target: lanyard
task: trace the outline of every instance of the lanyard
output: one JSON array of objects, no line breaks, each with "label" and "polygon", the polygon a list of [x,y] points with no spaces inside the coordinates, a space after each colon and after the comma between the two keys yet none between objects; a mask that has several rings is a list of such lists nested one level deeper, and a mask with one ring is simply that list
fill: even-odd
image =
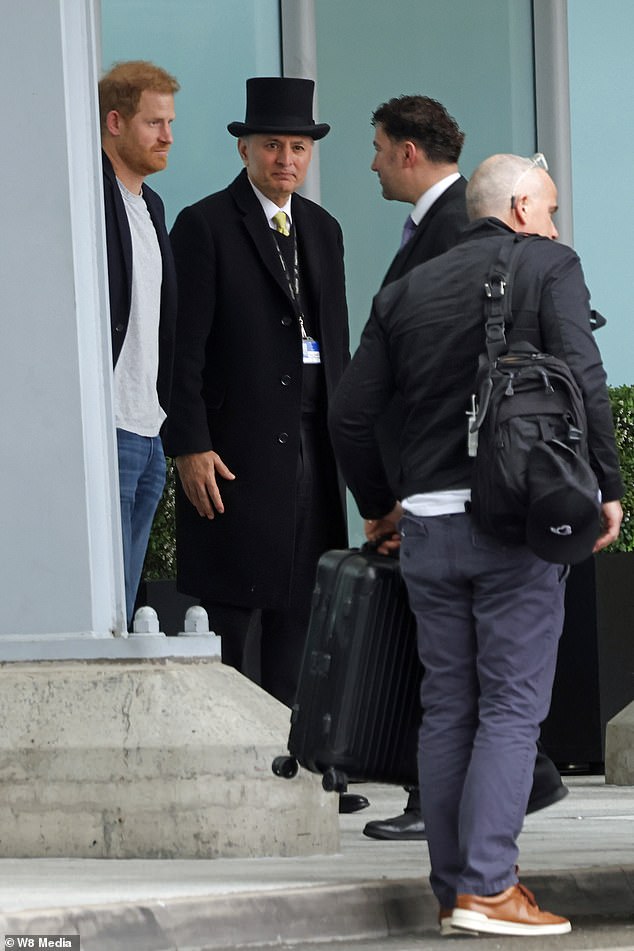
[{"label": "lanyard", "polygon": [[293,243],[293,279],[291,279],[286,263],[276,239],[274,238],[275,245],[288,285],[290,294],[294,304],[296,315],[298,319],[302,340],[308,339],[305,329],[302,311],[300,301],[300,293],[299,272],[297,242],[295,229],[292,229]]}]

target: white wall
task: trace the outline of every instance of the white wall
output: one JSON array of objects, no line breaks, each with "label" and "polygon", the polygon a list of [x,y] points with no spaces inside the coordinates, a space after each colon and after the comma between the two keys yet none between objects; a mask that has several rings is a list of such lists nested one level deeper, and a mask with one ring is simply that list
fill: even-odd
[{"label": "white wall", "polygon": [[98,142],[94,90],[93,2],[1,0],[0,81],[5,92],[4,120],[8,139],[0,158],[2,189],[0,287],[3,338],[0,356],[0,441],[3,462],[0,477],[0,654],[13,637],[106,636],[124,626],[120,535],[109,381],[108,329],[103,257]]}]

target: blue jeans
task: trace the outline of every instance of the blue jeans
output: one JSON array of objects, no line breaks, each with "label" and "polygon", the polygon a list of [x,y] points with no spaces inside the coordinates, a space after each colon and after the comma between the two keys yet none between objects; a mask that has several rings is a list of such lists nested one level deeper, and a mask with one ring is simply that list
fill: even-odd
[{"label": "blue jeans", "polygon": [[165,459],[160,437],[145,437],[117,428],[119,478],[127,620],[130,627],[153,518],[164,488],[166,473]]},{"label": "blue jeans", "polygon": [[405,516],[402,521],[401,566],[412,610],[416,614],[419,654],[425,669],[420,697],[424,711],[418,752],[422,811],[426,826],[432,871],[430,881],[441,906],[453,908],[457,893],[488,895],[504,890],[516,882],[517,845],[531,788],[540,724],[548,712],[563,618],[564,568],[540,560],[525,546],[507,546],[479,532],[468,514],[428,517]]}]

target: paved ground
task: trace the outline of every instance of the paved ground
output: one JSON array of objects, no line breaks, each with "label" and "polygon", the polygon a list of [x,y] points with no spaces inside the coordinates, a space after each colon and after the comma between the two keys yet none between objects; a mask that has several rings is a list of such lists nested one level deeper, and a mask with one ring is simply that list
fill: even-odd
[{"label": "paved ground", "polygon": [[[272,946],[338,939],[344,948],[359,940],[414,932],[432,934],[437,907],[426,881],[429,869],[425,843],[392,843],[370,840],[361,834],[366,821],[400,812],[406,795],[393,787],[363,786],[372,806],[361,813],[341,817],[341,851],[339,855],[281,859],[138,860],[0,859],[0,933],[80,934],[82,951],[161,951]],[[626,921],[634,917],[634,787],[606,787],[602,777],[567,777],[571,795],[553,807],[528,817],[520,840],[522,880],[535,891],[541,906],[570,917],[615,915]]]},{"label": "paved ground", "polygon": [[[565,935],[539,939],[520,937],[464,937],[452,938],[442,937],[432,930],[426,930],[413,935],[396,936],[340,943],[329,945],[330,951],[545,951],[630,951],[634,950],[634,921],[620,921],[612,919],[583,919],[577,921],[572,932]],[[323,946],[311,942],[291,945],[285,944],[277,946],[276,951],[323,951]]]}]

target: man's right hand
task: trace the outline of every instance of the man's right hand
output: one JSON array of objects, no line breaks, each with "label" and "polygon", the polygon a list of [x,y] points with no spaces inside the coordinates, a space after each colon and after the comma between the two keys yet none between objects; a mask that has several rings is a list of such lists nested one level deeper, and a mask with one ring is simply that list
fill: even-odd
[{"label": "man's right hand", "polygon": [[376,541],[383,537],[382,543],[378,546],[377,551],[382,554],[393,554],[400,548],[401,538],[397,528],[399,522],[403,515],[402,505],[398,501],[392,510],[380,519],[370,520],[364,520],[364,531],[368,541]]},{"label": "man's right hand", "polygon": [[235,476],[224,463],[218,454],[212,451],[189,454],[178,456],[175,461],[183,488],[187,497],[200,516],[213,520],[216,512],[224,513],[224,506],[217,481],[217,475],[229,480],[234,480]]}]

